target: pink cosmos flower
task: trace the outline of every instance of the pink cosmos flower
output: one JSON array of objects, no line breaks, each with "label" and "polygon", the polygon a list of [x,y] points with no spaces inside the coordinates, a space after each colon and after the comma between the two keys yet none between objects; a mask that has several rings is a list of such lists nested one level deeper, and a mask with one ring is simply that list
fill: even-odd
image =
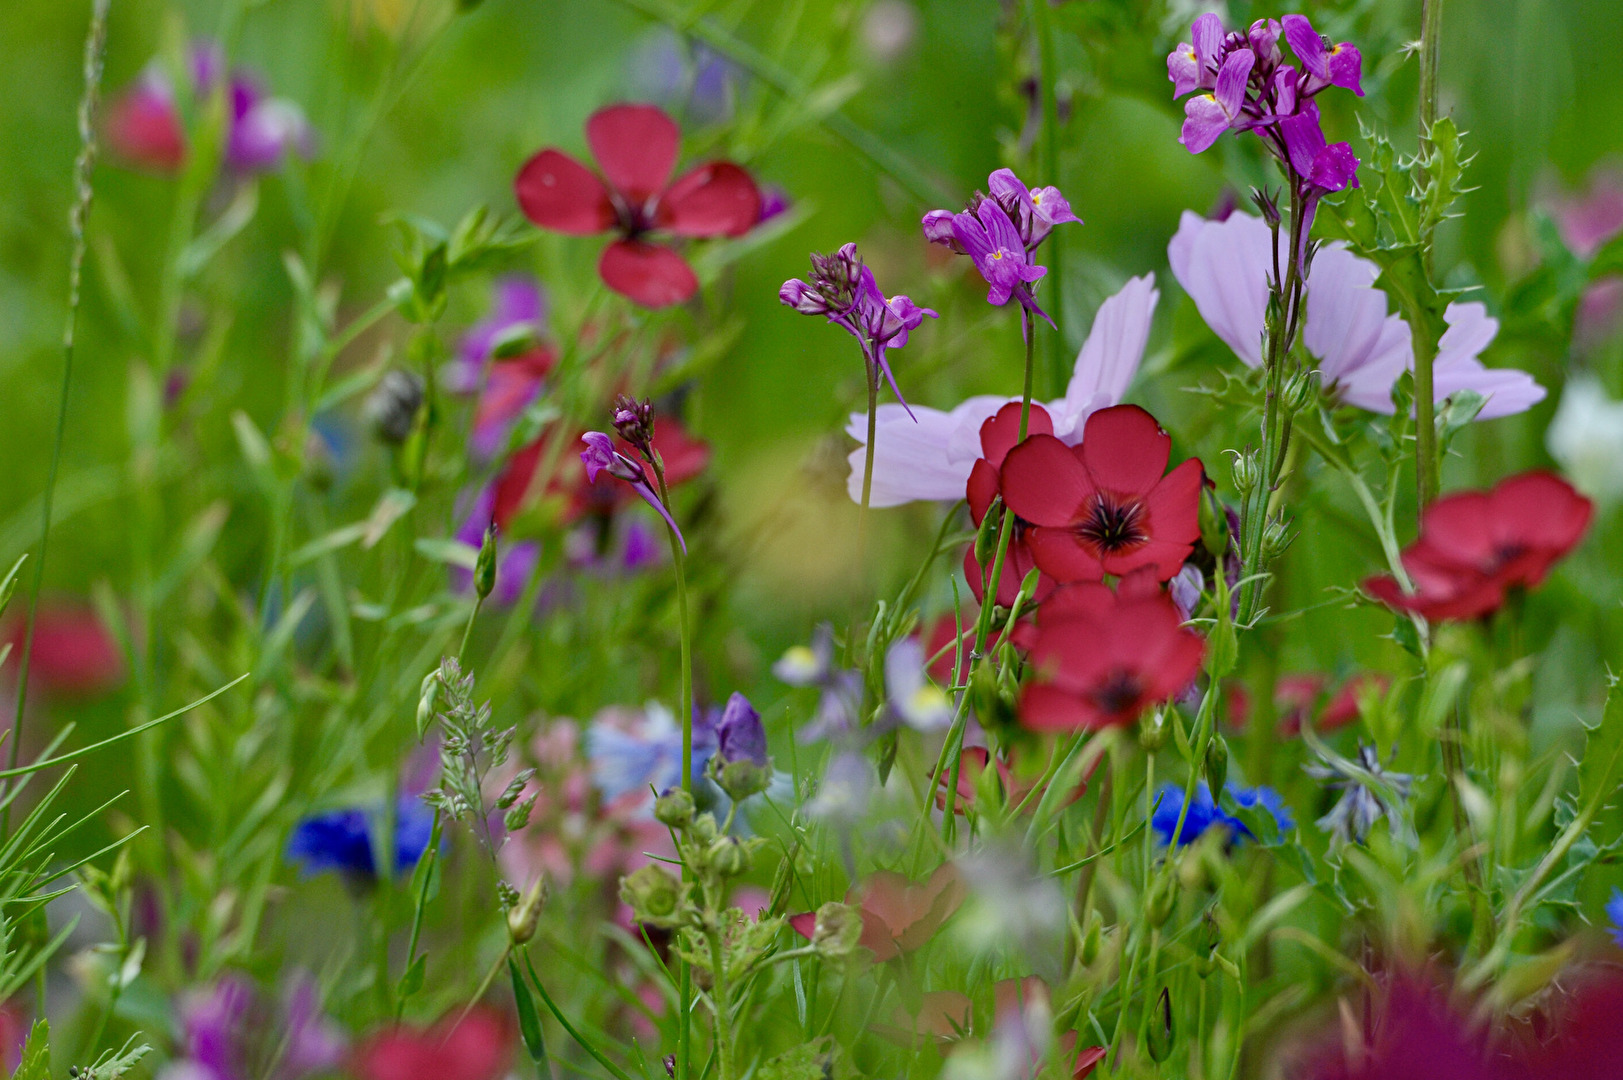
[{"label": "pink cosmos flower", "polygon": [[[1322,385],[1333,389],[1342,403],[1384,414],[1392,414],[1391,388],[1400,375],[1414,366],[1410,332],[1401,315],[1388,314],[1386,294],[1374,286],[1379,268],[1338,244],[1328,244],[1315,255],[1309,275],[1302,335],[1307,351],[1317,359]],[[1248,367],[1260,367],[1270,277],[1274,263],[1271,231],[1260,218],[1236,212],[1218,223],[1186,210],[1168,251],[1172,271],[1209,326]],[[1434,394],[1438,403],[1465,388],[1489,398],[1478,419],[1491,419],[1523,412],[1545,397],[1545,390],[1521,370],[1486,368],[1477,358],[1497,334],[1498,323],[1479,302],[1449,304],[1445,317],[1448,324],[1434,367]]]},{"label": "pink cosmos flower", "polygon": [[[874,473],[870,506],[893,507],[912,501],[948,501],[962,498],[975,461],[982,457],[981,428],[1004,405],[1021,399],[979,394],[949,411],[914,406],[915,423],[901,405],[886,404],[878,407]],[[1080,442],[1084,423],[1093,412],[1120,402],[1140,364],[1159,295],[1152,274],[1134,278],[1101,305],[1078,357],[1065,396],[1042,405],[1052,422],[1054,435],[1069,446]],[[848,491],[853,501],[861,501],[867,422],[866,413],[852,413],[846,431],[861,444],[851,453]]]}]

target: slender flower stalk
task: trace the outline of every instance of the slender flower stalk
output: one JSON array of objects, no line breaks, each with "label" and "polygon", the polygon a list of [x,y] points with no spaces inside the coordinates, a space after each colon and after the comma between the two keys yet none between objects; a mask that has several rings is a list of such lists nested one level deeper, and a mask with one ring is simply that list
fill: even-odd
[{"label": "slender flower stalk", "polygon": [[[1440,482],[1435,422],[1433,369],[1438,345],[1415,325],[1416,463],[1418,513],[1422,514],[1438,493]],[[1419,134],[1422,157],[1429,150],[1431,129],[1437,118],[1438,75],[1443,0],[1422,0],[1420,59]],[[1428,273],[1432,272],[1434,261],[1433,236],[1428,232],[1422,239],[1423,257]]]}]

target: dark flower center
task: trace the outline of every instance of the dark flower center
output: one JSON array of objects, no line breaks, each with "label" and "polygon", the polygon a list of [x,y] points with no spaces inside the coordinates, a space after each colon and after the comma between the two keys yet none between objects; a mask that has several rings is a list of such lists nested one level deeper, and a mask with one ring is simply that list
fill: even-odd
[{"label": "dark flower center", "polygon": [[1527,546],[1520,543],[1511,542],[1498,545],[1494,550],[1490,573],[1498,570],[1520,558],[1527,552]]},{"label": "dark flower center", "polygon": [[1135,500],[1116,502],[1109,494],[1099,493],[1082,522],[1074,527],[1079,536],[1088,541],[1102,553],[1109,554],[1130,550],[1146,542],[1149,538],[1144,526],[1145,513],[1142,504]]},{"label": "dark flower center", "polygon": [[1088,695],[1101,712],[1113,715],[1125,715],[1136,711],[1145,690],[1137,673],[1121,668],[1116,668]]}]

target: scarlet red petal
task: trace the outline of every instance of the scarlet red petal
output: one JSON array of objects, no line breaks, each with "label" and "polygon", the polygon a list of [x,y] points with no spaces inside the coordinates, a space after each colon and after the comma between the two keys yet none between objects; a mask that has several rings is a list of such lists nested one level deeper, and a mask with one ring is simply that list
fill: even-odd
[{"label": "scarlet red petal", "polygon": [[1108,1051],[1105,1046],[1093,1046],[1084,1050],[1077,1056],[1073,1069],[1073,1080],[1084,1080],[1094,1072],[1095,1068],[1105,1057]]},{"label": "scarlet red petal", "polygon": [[1493,507],[1489,495],[1479,492],[1464,492],[1438,498],[1426,508],[1421,524],[1422,543],[1437,552],[1440,557],[1470,566],[1484,566],[1492,561],[1495,544]]},{"label": "scarlet red petal", "polygon": [[1057,581],[1062,583],[1103,580],[1105,569],[1091,547],[1068,528],[1035,528],[1027,533],[1026,539],[1036,565]]},{"label": "scarlet red petal", "polygon": [[674,486],[691,479],[703,472],[710,462],[712,451],[708,443],[692,436],[675,417],[659,416],[656,423],[653,444],[663,461],[667,485]]},{"label": "scarlet red petal", "polygon": [[[1007,454],[1019,441],[1019,424],[1022,407],[1020,402],[1008,402],[980,426],[979,435],[984,459],[989,461],[994,468],[1001,467]],[[1031,404],[1027,427],[1028,436],[1038,434],[1053,435],[1052,418],[1041,405]]]},{"label": "scarlet red petal", "polygon": [[690,267],[680,255],[668,247],[631,240],[618,240],[606,247],[599,262],[599,274],[608,287],[645,307],[660,308],[684,302],[698,290],[698,281]]},{"label": "scarlet red petal", "polygon": [[674,168],[680,149],[680,128],[660,107],[642,104],[621,104],[601,109],[589,118],[586,125],[587,141],[608,182],[632,205],[641,206],[664,188]]},{"label": "scarlet red petal", "polygon": [[1151,598],[1162,594],[1161,581],[1151,568],[1146,567],[1123,575],[1117,586],[1117,595],[1123,600]]},{"label": "scarlet red petal", "polygon": [[498,528],[505,529],[516,512],[521,508],[539,463],[544,441],[544,436],[525,446],[513,454],[497,481],[492,507],[492,516]]},{"label": "scarlet red petal", "polygon": [[975,461],[966,485],[966,497],[973,522],[978,528],[995,497],[999,494],[1000,478],[994,465],[983,458]]},{"label": "scarlet red petal", "polygon": [[761,195],[754,181],[745,170],[729,162],[712,162],[694,168],[676,180],[661,196],[658,212],[658,223],[677,235],[689,237],[740,236],[748,232],[760,219]]},{"label": "scarlet red petal", "polygon": [[109,110],[106,125],[107,138],[117,153],[130,162],[166,172],[177,170],[185,159],[185,138],[172,103],[149,94],[129,93],[113,102]]},{"label": "scarlet red petal", "polygon": [[1147,543],[1128,551],[1105,554],[1101,560],[1104,572],[1120,576],[1134,576],[1145,573],[1151,574],[1158,581],[1166,581],[1177,575],[1191,553],[1192,544],[1153,539]]},{"label": "scarlet red petal", "polygon": [[1548,472],[1534,471],[1509,478],[1501,482],[1490,495],[1496,538],[1507,543],[1542,549],[1550,554],[1551,560],[1565,554],[1581,539],[1592,517],[1593,505],[1561,478]]},{"label": "scarlet red petal", "polygon": [[584,165],[559,150],[547,148],[528,159],[515,178],[515,193],[519,206],[527,218],[540,227],[572,235],[588,235],[606,230],[615,223],[616,214],[608,192],[599,178]]},{"label": "scarlet red petal", "polygon": [[1018,516],[1035,525],[1061,527],[1073,524],[1079,511],[1095,491],[1094,483],[1072,449],[1050,434],[1036,434],[1009,450],[1000,469],[1001,489],[1005,502]]},{"label": "scarlet red petal", "polygon": [[1150,677],[1148,695],[1154,701],[1170,700],[1188,688],[1200,672],[1205,652],[1205,639],[1198,634],[1185,628],[1176,628],[1155,647],[1155,663],[1144,672]]},{"label": "scarlet red petal", "polygon": [[792,929],[806,939],[811,941],[815,928],[816,916],[815,912],[807,912],[789,916],[786,920]]},{"label": "scarlet red petal", "polygon": [[1365,579],[1361,586],[1364,591],[1379,602],[1389,607],[1402,611],[1415,611],[1415,598],[1403,592],[1397,580],[1389,575],[1377,575]]},{"label": "scarlet red petal", "polygon": [[1200,539],[1199,512],[1202,485],[1206,476],[1200,459],[1191,458],[1181,463],[1158,482],[1145,498],[1145,505],[1149,513],[1147,530],[1154,539],[1192,545]]},{"label": "scarlet red petal", "polygon": [[1024,689],[1017,709],[1022,726],[1039,731],[1065,731],[1081,729],[1093,729],[1103,726],[1099,712],[1078,696],[1047,683],[1032,683]]},{"label": "scarlet red petal", "polygon": [[1170,455],[1171,439],[1148,412],[1136,405],[1117,405],[1094,413],[1086,421],[1081,447],[1082,460],[1098,488],[1122,494],[1143,494],[1151,491],[1162,478]]},{"label": "scarlet red petal", "polygon": [[1082,582],[1060,585],[1040,608],[1039,619],[1042,625],[1046,627],[1068,619],[1083,619],[1098,620],[1104,618],[1116,605],[1116,594],[1101,582]]}]

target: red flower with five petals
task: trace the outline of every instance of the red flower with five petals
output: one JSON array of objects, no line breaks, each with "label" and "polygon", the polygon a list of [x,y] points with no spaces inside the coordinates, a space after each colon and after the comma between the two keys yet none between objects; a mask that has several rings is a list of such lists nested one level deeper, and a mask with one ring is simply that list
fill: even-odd
[{"label": "red flower with five petals", "polygon": [[1001,469],[1001,492],[1010,509],[1032,526],[1025,539],[1037,567],[1061,582],[1095,581],[1149,567],[1161,582],[1176,576],[1200,536],[1198,514],[1203,468],[1198,459],[1189,459],[1166,473],[1172,441],[1150,414],[1138,406],[1118,405],[1093,413],[1085,424],[1082,442],[1074,448],[1038,430],[1008,452]]},{"label": "red flower with five petals", "polygon": [[656,308],[684,302],[697,291],[698,281],[688,263],[673,248],[644,239],[654,230],[685,238],[743,235],[760,219],[761,196],[752,178],[740,166],[724,161],[703,163],[670,182],[680,149],[680,129],[664,111],[652,105],[620,104],[597,111],[586,121],[586,138],[603,176],[556,148],[545,148],[526,162],[515,179],[516,198],[524,214],[540,227],[573,235],[587,235],[615,229],[621,235],[603,251],[598,273],[609,288],[644,306]]},{"label": "red flower with five petals", "polygon": [[1594,510],[1591,502],[1560,477],[1546,471],[1533,471],[1505,479],[1490,491],[1458,493],[1438,499],[1425,510],[1418,539],[1400,556],[1416,590],[1406,594],[1394,578],[1385,574],[1367,579],[1363,588],[1377,600],[1397,610],[1417,613],[1431,621],[1477,618],[1491,614],[1501,606],[1509,589],[1534,587],[1543,581],[1552,565],[1575,547],[1586,531]]},{"label": "red flower with five petals", "polygon": [[[982,424],[980,430],[982,457],[975,462],[966,485],[966,496],[973,523],[979,528],[993,501],[1001,494],[1000,470],[1009,454],[1019,442],[1020,402],[1010,402]],[[1016,515],[996,596],[996,603],[1006,607],[1012,606],[1026,575],[1035,565],[1029,543],[1030,523]],[[964,573],[978,604],[983,602],[983,583],[989,568],[980,567],[972,545],[965,555]],[[1043,407],[1032,403],[1027,423],[1028,439],[1038,434],[1053,439],[1053,420]],[[1045,574],[1039,577],[1035,600],[1040,603],[1054,587],[1055,582]]]},{"label": "red flower with five petals", "polygon": [[1186,627],[1174,603],[1158,585],[1150,568],[1124,577],[1117,592],[1102,583],[1086,582],[1060,586],[1040,609],[1038,624],[1023,636],[1038,678],[1024,689],[1018,711],[1023,725],[1034,730],[1098,729],[1132,723],[1145,709],[1183,693],[1199,672],[1205,649],[1204,638]]}]

